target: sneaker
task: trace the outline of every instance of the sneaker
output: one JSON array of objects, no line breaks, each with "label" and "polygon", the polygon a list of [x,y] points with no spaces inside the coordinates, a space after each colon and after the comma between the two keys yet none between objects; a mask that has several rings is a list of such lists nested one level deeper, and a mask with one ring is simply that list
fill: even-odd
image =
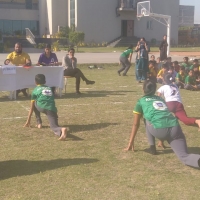
[{"label": "sneaker", "polygon": [[94,82],[96,81],[91,81],[87,80],[86,83],[87,85],[92,84],[96,83]]}]

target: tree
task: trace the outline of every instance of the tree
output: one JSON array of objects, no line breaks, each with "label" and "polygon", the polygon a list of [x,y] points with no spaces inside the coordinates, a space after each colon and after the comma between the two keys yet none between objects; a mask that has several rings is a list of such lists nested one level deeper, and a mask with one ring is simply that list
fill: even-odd
[{"label": "tree", "polygon": [[73,43],[73,44],[77,46],[77,52],[78,50],[78,44],[84,41],[85,34],[83,33],[85,32],[77,32],[73,31],[69,33],[69,41]]}]

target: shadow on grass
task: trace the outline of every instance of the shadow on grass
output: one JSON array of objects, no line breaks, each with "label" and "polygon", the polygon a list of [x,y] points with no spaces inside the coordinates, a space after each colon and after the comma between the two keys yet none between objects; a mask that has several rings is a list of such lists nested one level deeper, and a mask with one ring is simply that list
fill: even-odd
[{"label": "shadow on grass", "polygon": [[[132,93],[137,91],[127,91],[123,90],[125,91],[80,91],[83,92],[79,95],[76,94],[75,91],[72,93],[62,93],[62,97],[55,97],[55,99],[59,99],[80,98],[102,97],[108,97],[112,95],[120,95],[122,96],[127,94],[125,93]],[[9,96],[2,95],[4,96],[0,96],[0,102],[2,102],[15,101],[15,100],[11,100],[7,97]],[[24,101],[31,100],[31,97],[29,97],[19,96],[16,100],[17,101]]]},{"label": "shadow on grass", "polygon": [[95,123],[97,124],[93,124],[79,125],[62,125],[65,127],[69,127],[69,132],[68,130],[69,135],[71,133],[85,131],[97,130],[108,127],[108,126],[113,125],[117,125],[120,123]]},{"label": "shadow on grass", "polygon": [[125,93],[132,93],[136,91],[127,91],[123,90],[125,91],[80,91],[83,92],[79,95],[76,94],[74,90],[74,93],[67,93],[65,94],[63,93],[61,98],[57,97],[57,99],[64,99],[68,98],[66,99],[73,98],[86,98],[90,97],[88,98],[97,97],[108,97],[112,95],[118,95],[122,96],[127,94]]},{"label": "shadow on grass", "polygon": [[75,165],[87,164],[96,162],[100,161],[98,159],[80,158],[75,158],[71,159],[63,159],[49,160],[39,161],[19,160],[15,160],[1,161],[0,164],[0,180],[8,179],[14,177],[31,175],[36,174],[50,170],[58,169],[59,168],[63,168],[68,166]]}]

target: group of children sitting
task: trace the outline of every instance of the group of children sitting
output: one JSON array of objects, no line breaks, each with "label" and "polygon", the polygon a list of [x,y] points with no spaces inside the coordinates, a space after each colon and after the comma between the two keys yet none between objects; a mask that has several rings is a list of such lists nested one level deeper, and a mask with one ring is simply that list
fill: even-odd
[{"label": "group of children sitting", "polygon": [[200,90],[200,67],[198,61],[199,60],[194,58],[193,63],[189,63],[189,59],[188,57],[184,57],[183,59],[183,63],[179,65],[178,61],[176,61],[172,62],[171,56],[167,58],[166,62],[161,62],[159,56],[156,61],[155,59],[155,55],[151,55],[151,57],[149,61],[149,79],[150,79],[158,83],[163,84],[164,82],[164,78],[165,74],[170,73],[172,76],[172,82],[176,84],[179,88],[183,89],[192,90]]}]

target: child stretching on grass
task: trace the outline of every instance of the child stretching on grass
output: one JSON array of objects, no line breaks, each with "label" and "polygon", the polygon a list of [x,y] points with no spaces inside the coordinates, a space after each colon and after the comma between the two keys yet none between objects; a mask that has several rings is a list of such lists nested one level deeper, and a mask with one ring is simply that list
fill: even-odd
[{"label": "child stretching on grass", "polygon": [[57,109],[55,106],[54,96],[50,87],[43,85],[46,83],[45,76],[42,74],[37,74],[35,77],[35,82],[37,86],[33,91],[31,97],[31,106],[26,124],[25,123],[24,127],[30,127],[31,117],[31,116],[34,110],[36,116],[38,128],[42,128],[42,121],[40,116],[40,112],[44,113],[47,115],[49,123],[50,123],[50,127],[54,133],[58,136],[60,136],[58,140],[65,140],[67,135],[67,129],[63,127],[59,127],[58,124],[58,120]]},{"label": "child stretching on grass", "polygon": [[128,146],[125,150],[126,151],[130,150],[134,151],[134,140],[140,125],[140,120],[143,116],[146,122],[146,132],[150,147],[151,152],[154,156],[156,153],[155,138],[158,138],[160,140],[167,140],[176,155],[180,160],[180,161],[186,165],[198,168],[200,168],[200,155],[196,154],[187,154],[187,147],[185,137],[179,124],[177,119],[170,113],[164,101],[161,97],[155,95],[156,89],[156,83],[149,80],[145,81],[143,86],[144,96],[138,100],[133,112],[134,114],[134,120]]},{"label": "child stretching on grass", "polygon": [[[170,75],[172,74],[166,74],[164,78],[165,85],[161,86],[157,91],[157,95],[159,96],[163,96],[165,99],[166,104],[169,111],[173,113],[174,113],[175,117],[176,117],[186,125],[191,126],[198,126],[200,129],[200,120],[193,118],[189,118],[187,115],[181,100],[181,97],[178,88],[174,83],[173,85],[173,77]],[[159,146],[164,148],[164,144],[160,141],[158,145]]]}]

